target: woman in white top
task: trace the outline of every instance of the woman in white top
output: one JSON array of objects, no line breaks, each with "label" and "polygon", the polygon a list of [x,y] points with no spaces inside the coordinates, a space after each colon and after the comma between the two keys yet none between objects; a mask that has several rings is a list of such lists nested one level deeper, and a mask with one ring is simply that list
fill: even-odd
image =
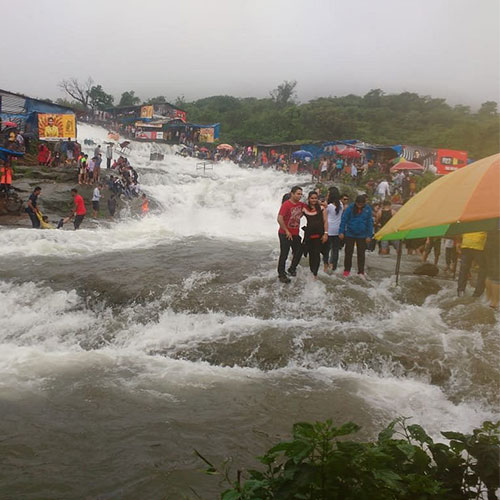
[{"label": "woman in white top", "polygon": [[344,209],[343,205],[340,200],[340,193],[336,187],[330,187],[329,192],[326,209],[328,224],[328,242],[325,244],[326,248],[323,254],[324,266],[324,271],[330,270],[335,271],[337,268],[340,246],[341,246],[341,241],[339,237],[339,229],[342,216]]}]

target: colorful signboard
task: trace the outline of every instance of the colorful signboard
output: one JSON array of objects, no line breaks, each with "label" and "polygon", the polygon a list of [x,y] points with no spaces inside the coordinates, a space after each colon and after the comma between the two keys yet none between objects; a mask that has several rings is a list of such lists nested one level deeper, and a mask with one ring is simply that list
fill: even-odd
[{"label": "colorful signboard", "polygon": [[149,106],[142,106],[141,108],[140,117],[143,118],[153,118],[154,111],[154,107],[151,105],[147,105]]},{"label": "colorful signboard", "polygon": [[140,130],[139,130],[137,130],[135,136],[137,139],[156,140],[163,140],[164,136],[163,135],[163,131]]},{"label": "colorful signboard", "polygon": [[214,130],[213,126],[208,128],[200,128],[199,131],[200,132],[199,137],[199,142],[213,143],[214,141]]},{"label": "colorful signboard", "polygon": [[45,140],[50,140],[65,139],[69,138],[76,139],[76,122],[74,114],[38,114],[38,134],[40,139]]},{"label": "colorful signboard", "polygon": [[449,173],[463,167],[467,165],[467,152],[465,151],[454,150],[444,149],[438,149],[436,154],[435,165],[437,168],[437,174],[441,174],[440,175]]},{"label": "colorful signboard", "polygon": [[186,120],[186,112],[176,109],[174,111],[174,118],[180,119],[185,122]]}]

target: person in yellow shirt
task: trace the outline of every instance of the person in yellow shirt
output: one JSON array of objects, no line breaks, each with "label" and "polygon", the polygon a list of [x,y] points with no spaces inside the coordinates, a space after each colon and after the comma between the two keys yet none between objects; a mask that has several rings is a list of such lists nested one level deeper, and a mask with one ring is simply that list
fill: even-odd
[{"label": "person in yellow shirt", "polygon": [[461,255],[461,260],[457,290],[458,296],[463,296],[465,292],[468,277],[473,262],[477,263],[479,267],[477,280],[473,296],[480,297],[484,291],[486,278],[487,268],[484,252],[487,236],[487,232],[476,232],[472,233],[464,233],[462,236],[462,241],[459,248]]},{"label": "person in yellow shirt", "polygon": [[58,137],[59,135],[59,131],[58,127],[54,125],[54,121],[53,117],[49,117],[48,120],[48,125],[46,126],[45,127],[44,131],[45,137]]}]

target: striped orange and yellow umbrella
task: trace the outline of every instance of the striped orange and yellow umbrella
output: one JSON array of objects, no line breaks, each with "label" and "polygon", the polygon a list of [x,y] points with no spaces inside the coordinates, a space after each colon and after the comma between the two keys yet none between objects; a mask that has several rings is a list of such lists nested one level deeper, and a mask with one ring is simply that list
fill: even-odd
[{"label": "striped orange and yellow umbrella", "polygon": [[374,237],[380,240],[392,240],[411,239],[432,236],[449,236],[468,232],[494,230],[499,228],[500,213],[500,153],[480,160],[444,176],[429,185],[407,202]]}]

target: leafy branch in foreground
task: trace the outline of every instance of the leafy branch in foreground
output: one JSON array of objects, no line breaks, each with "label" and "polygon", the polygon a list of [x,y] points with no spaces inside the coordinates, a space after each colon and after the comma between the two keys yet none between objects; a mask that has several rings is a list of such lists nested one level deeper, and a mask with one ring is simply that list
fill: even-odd
[{"label": "leafy branch in foreground", "polygon": [[207,474],[220,474],[231,487],[221,494],[221,500],[410,500],[460,500],[464,499],[493,500],[498,498],[496,492],[499,487],[499,423],[485,422],[470,435],[457,432],[441,432],[450,444],[434,442],[420,425],[408,425],[408,418],[399,418],[390,423],[379,435],[375,442],[357,442],[339,439],[358,431],[360,427],[351,422],[338,427],[333,426],[332,421],[309,423],[296,423],[293,427],[293,439],[274,446],[258,459],[264,466],[263,470],[238,471],[236,479],[231,480],[227,462],[221,471],[196,451],[198,456],[209,466]]}]

